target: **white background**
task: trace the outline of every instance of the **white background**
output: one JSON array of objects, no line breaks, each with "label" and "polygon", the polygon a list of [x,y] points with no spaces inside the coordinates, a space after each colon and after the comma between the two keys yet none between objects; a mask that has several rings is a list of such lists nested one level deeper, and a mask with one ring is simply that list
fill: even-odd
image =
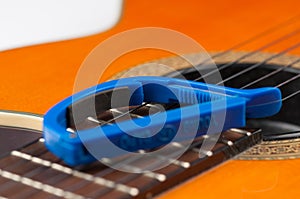
[{"label": "white background", "polygon": [[18,47],[75,38],[98,33],[107,30],[116,24],[121,16],[122,8],[122,0],[0,0],[0,51],[6,50]]}]

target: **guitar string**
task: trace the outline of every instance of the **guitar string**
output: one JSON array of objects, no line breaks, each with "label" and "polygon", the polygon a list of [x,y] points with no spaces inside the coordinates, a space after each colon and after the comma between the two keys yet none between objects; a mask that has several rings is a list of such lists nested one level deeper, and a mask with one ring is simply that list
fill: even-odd
[{"label": "guitar string", "polygon": [[[216,57],[221,56],[229,52],[234,49],[242,46],[246,44],[256,40],[256,39],[266,35],[272,32],[272,29],[275,30],[281,28],[281,26],[275,26],[277,27],[271,28],[271,29],[264,32],[250,39],[235,46],[234,46],[226,51],[224,52],[219,53],[211,57]],[[288,21],[291,22],[300,16],[296,16],[296,17],[291,19],[291,20]],[[282,23],[285,24],[291,24],[289,23]]]},{"label": "guitar string", "polygon": [[[278,30],[279,30],[286,26],[293,24],[294,21],[300,18],[300,15],[297,15],[289,19],[288,20],[274,26],[250,38],[233,46],[229,48],[225,51],[221,52],[215,55],[220,56],[223,54],[225,54],[233,50],[237,49],[250,43],[257,40],[258,39],[265,36],[275,32]],[[212,57],[214,57],[213,55]],[[200,64],[202,64],[201,62]]]},{"label": "guitar string", "polygon": [[207,77],[213,74],[217,73],[221,70],[225,69],[235,64],[244,59],[252,56],[266,49],[279,43],[284,41],[289,38],[292,37],[300,32],[300,29],[298,29],[294,31],[283,36],[264,45],[251,52],[247,53],[232,61],[226,64],[224,64],[220,66],[216,69],[214,69],[211,71],[193,80],[194,81],[198,81],[202,80]]},{"label": "guitar string", "polygon": [[[245,55],[233,61],[228,64],[225,64],[221,66],[217,69],[210,72],[209,73],[216,72],[220,72],[218,71],[226,68],[249,56],[252,56],[253,54],[265,49],[278,43],[284,41],[289,38],[299,33],[300,31],[300,29],[298,29],[281,37],[259,48],[252,52],[248,53]],[[262,61],[264,63],[280,55],[274,55],[273,57],[269,58],[266,59]],[[197,78],[191,81],[198,81],[205,77],[205,75],[208,75],[208,73],[199,78]],[[293,49],[294,48],[298,47],[299,44],[297,44],[293,47],[292,45],[291,49],[286,49],[286,51],[289,51]],[[130,111],[124,113],[123,114],[118,116],[119,117],[125,116],[126,115],[130,113]],[[294,18],[295,19],[297,19],[300,15],[299,15]],[[135,110],[139,109],[139,107],[138,106]],[[140,107],[144,106],[145,105],[140,105]],[[248,40],[252,41],[254,40],[250,39]],[[281,52],[281,54],[284,53],[286,52]],[[269,33],[269,31],[265,31],[268,33]],[[260,35],[264,35],[263,33]],[[204,63],[200,63],[200,65],[202,64]],[[291,21],[293,21],[292,19]],[[258,37],[260,37],[259,35]],[[204,61],[205,63],[205,60]],[[113,119],[112,120],[113,122]]]},{"label": "guitar string", "polygon": [[[269,28],[266,30],[258,34],[251,37],[243,42],[237,44],[231,47],[224,51],[216,53],[210,57],[215,58],[228,54],[234,50],[246,45],[261,38],[266,36],[279,30],[294,23],[296,20],[300,18],[300,15],[296,15],[296,16],[289,19],[288,20],[274,26]],[[195,67],[199,67],[211,60],[210,58],[209,58],[202,61]]]},{"label": "guitar string", "polygon": [[300,46],[300,42],[296,44],[291,46],[280,52],[267,58],[264,60],[259,62],[259,63],[252,65],[241,71],[233,75],[232,75],[224,80],[223,80],[219,82],[215,84],[217,85],[221,85],[226,82],[240,76],[241,75],[262,65],[269,61],[273,59],[281,56],[287,53],[288,52],[293,50],[299,47]]},{"label": "guitar string", "polygon": [[295,76],[275,86],[275,87],[279,88],[282,87],[282,86],[287,84],[299,78],[300,74],[299,74]]},{"label": "guitar string", "polygon": [[[275,87],[279,88],[294,81],[299,79],[300,77],[300,72],[299,74],[279,84],[275,86]],[[296,96],[300,93],[300,89],[282,98],[282,102],[283,102]]]},{"label": "guitar string", "polygon": [[286,69],[291,67],[296,64],[300,62],[300,58],[290,63],[284,67],[281,67],[272,72],[265,75],[257,79],[256,80],[249,83],[239,88],[244,89],[256,84],[257,83],[268,78],[277,74],[280,72],[285,70]]},{"label": "guitar string", "polygon": [[287,100],[293,97],[298,95],[300,92],[300,90],[297,91],[287,96],[282,99],[282,102]]},{"label": "guitar string", "polygon": [[[234,78],[238,77],[243,74],[260,66],[269,61],[273,59],[281,56],[287,53],[288,52],[293,50],[299,47],[300,45],[300,43],[298,43],[278,53],[267,58],[262,61],[247,68],[243,70],[238,73],[233,75],[222,81],[217,83],[217,85],[223,84],[223,83],[228,81]],[[118,119],[127,115],[139,109],[144,106],[149,104],[150,103],[145,103],[137,107],[119,115],[103,123],[100,123],[100,126],[111,123],[112,122],[116,119]],[[294,31],[293,34],[289,34],[277,40],[278,42],[278,40],[282,41],[282,38],[286,39],[295,35],[296,33],[297,35],[300,31],[300,29],[297,30],[299,31]],[[191,80],[194,81],[198,81],[199,78],[195,78],[197,79]],[[225,64],[227,69],[230,65]],[[236,62],[237,62],[237,60],[233,61]],[[234,62],[229,62],[232,63]],[[171,107],[166,107],[169,108]],[[272,41],[271,43],[273,43]],[[224,67],[223,69],[225,69]]]}]

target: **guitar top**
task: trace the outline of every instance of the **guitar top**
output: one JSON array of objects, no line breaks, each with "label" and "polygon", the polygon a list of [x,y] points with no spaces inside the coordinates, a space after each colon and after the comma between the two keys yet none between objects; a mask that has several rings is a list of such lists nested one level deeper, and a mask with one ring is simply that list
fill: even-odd
[{"label": "guitar top", "polygon": [[[200,196],[207,198],[231,197],[236,198],[262,198],[297,197],[300,193],[297,185],[300,180],[298,173],[300,162],[299,139],[300,123],[299,106],[300,72],[296,68],[300,66],[300,23],[299,0],[275,1],[266,0],[251,2],[232,0],[215,2],[205,1],[149,1],[143,0],[138,2],[125,1],[122,16],[116,26],[105,32],[83,38],[22,48],[0,52],[0,61],[1,69],[0,88],[1,92],[0,109],[21,112],[29,112],[41,115],[25,115],[9,112],[0,112],[0,132],[9,132],[14,135],[13,139],[1,143],[0,162],[0,196],[11,198],[42,197],[52,197],[79,198],[84,197],[101,198],[105,197],[116,198],[149,198],[154,196],[160,198],[194,198]],[[169,28],[187,35],[199,43],[208,51],[219,69],[224,85],[237,88],[255,88],[267,86],[279,87],[283,95],[283,107],[279,114],[269,118],[260,120],[252,119],[247,121],[247,129],[232,129],[225,132],[217,147],[211,152],[215,155],[205,154],[209,159],[197,159],[193,152],[193,147],[172,166],[147,175],[129,174],[107,170],[101,164],[93,164],[86,168],[77,168],[71,169],[47,150],[40,135],[42,116],[51,107],[68,96],[72,95],[77,73],[84,60],[97,45],[115,34],[134,28],[140,28],[149,26]],[[213,74],[212,70],[200,67],[201,75],[186,62],[169,52],[155,49],[145,49],[130,52],[113,61],[103,73],[99,82],[126,76],[126,70],[142,63],[157,63],[174,65],[181,75],[190,80],[203,81],[204,76]],[[136,70],[133,74],[179,77],[177,74],[155,69],[149,65],[147,70]],[[198,52],[186,51],[186,55],[191,57],[196,56]],[[250,147],[253,147],[230,161],[229,159]],[[201,139],[195,141],[194,150],[202,143]],[[236,150],[231,149],[227,142],[231,141]],[[5,134],[0,134],[1,140],[5,140]],[[17,137],[21,142],[12,143]],[[238,148],[242,144],[247,147]],[[27,136],[20,136],[24,132]]]}]

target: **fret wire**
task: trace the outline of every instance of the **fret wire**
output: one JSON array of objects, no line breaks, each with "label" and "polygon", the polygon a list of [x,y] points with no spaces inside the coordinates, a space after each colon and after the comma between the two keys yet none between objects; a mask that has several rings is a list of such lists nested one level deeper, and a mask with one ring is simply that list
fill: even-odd
[{"label": "fret wire", "polygon": [[216,69],[213,70],[193,80],[194,81],[198,81],[215,73],[217,73],[221,70],[225,69],[242,60],[258,53],[276,44],[286,40],[287,39],[291,37],[292,37],[300,32],[300,29],[298,29],[281,37],[268,43],[257,49],[251,52],[245,54],[231,62],[222,65]]},{"label": "fret wire", "polygon": [[[37,167],[22,174],[22,176],[31,177],[35,176],[51,169],[53,169],[53,168],[49,166],[54,165],[56,164],[58,165],[62,162],[54,162],[42,159],[42,158],[39,157],[43,155],[44,154],[40,154],[36,156],[29,154],[17,151],[12,151],[11,155],[12,157],[21,158],[18,160],[24,160],[29,161],[25,163],[27,164],[31,164],[32,163],[37,164],[41,166],[45,166],[45,170],[41,171],[40,170],[41,167]],[[60,181],[66,180],[65,179],[70,176],[66,176],[62,178]],[[23,166],[23,162],[22,165],[18,164],[17,168]],[[56,169],[55,169],[53,170],[60,171]],[[11,169],[12,169],[10,165],[9,167]],[[53,176],[54,178],[57,176]],[[17,167],[12,167],[15,168]]]},{"label": "fret wire", "polygon": [[[201,142],[199,141],[196,142],[191,144],[188,148],[188,150],[192,150],[191,149],[196,147],[202,144],[202,140]],[[178,154],[178,152],[176,151],[172,152],[170,155],[171,157]],[[145,169],[150,168],[153,166],[151,164],[146,167],[145,168]],[[185,146],[180,146],[180,148],[183,148]],[[147,153],[144,154],[147,155]],[[168,161],[167,159],[166,161]]]},{"label": "fret wire", "polygon": [[[135,173],[131,173],[131,174],[126,175],[113,182],[120,184],[118,183],[123,183],[125,184],[129,182],[138,178],[140,176]],[[152,177],[150,178],[155,179],[161,182],[165,180],[166,177],[162,174],[156,174],[149,171],[150,172],[141,174],[147,177]],[[94,175],[103,177],[114,172],[119,172],[112,168],[108,168],[105,170],[103,170],[95,174]],[[134,167],[136,166],[128,165],[126,164],[137,160],[139,159],[135,157],[131,157],[131,158],[123,160],[122,160],[117,164],[127,166],[127,168]],[[104,190],[97,194],[102,195],[107,194],[114,190],[109,189],[111,190]],[[155,178],[154,175],[160,175]],[[143,169],[147,169],[149,166],[148,164],[148,166]],[[107,159],[108,163],[110,160],[111,159]],[[138,170],[142,169],[137,167]]]},{"label": "fret wire", "polygon": [[139,106],[134,108],[130,110],[125,112],[125,113],[119,115],[109,120],[104,123],[102,123],[98,126],[101,126],[111,123],[116,119],[118,119],[125,116],[125,115],[130,114],[130,113],[139,109],[147,105],[147,103],[144,103],[140,105]]},{"label": "fret wire", "polygon": [[[131,172],[135,173],[138,172],[142,172],[144,176],[149,177],[156,180],[161,182],[165,180],[166,178],[166,176],[162,174],[153,172],[150,170],[149,170],[147,166],[144,168],[137,167],[131,164],[132,162],[137,161],[141,158],[139,157],[129,157],[130,161],[128,161],[125,163],[123,163],[127,160],[123,161],[120,161],[119,163],[124,169],[128,169],[132,171]],[[106,159],[107,163],[112,163],[111,159]],[[125,176],[121,179],[127,178],[129,176]],[[150,154],[148,154],[144,153],[143,156],[146,155],[146,156]],[[120,181],[123,182],[124,182],[124,180]],[[130,164],[125,164],[128,163]],[[118,182],[120,182],[119,180]],[[126,183],[126,180],[125,181]]]},{"label": "fret wire", "polygon": [[[21,174],[16,174],[27,179],[31,179],[31,176],[32,178],[32,175],[28,175],[28,174],[33,173],[36,171],[39,171],[40,169],[40,167],[35,167],[34,169]],[[4,171],[6,171],[5,168],[9,168],[9,170],[14,170],[15,166],[11,167],[13,166],[9,166],[1,169]],[[5,182],[7,183],[1,184],[1,188],[5,186],[7,184],[11,182],[12,182],[10,178],[10,181]],[[38,175],[38,173],[43,173],[43,172],[48,170],[48,167],[47,169],[41,172],[38,172],[35,174],[33,176]],[[17,162],[14,163],[18,163],[19,160],[20,161],[25,160],[23,159],[18,159]],[[45,183],[32,179],[34,181],[39,182],[43,184],[45,184]],[[66,176],[65,178],[66,178],[70,176]],[[29,162],[28,162],[29,164],[31,163]],[[7,171],[10,172],[12,171]],[[14,155],[13,157],[15,157]],[[18,165],[20,164],[16,164]],[[34,165],[33,166],[34,168]]]},{"label": "fret wire", "polygon": [[[145,174],[140,174],[132,173],[128,173],[128,174],[122,177],[122,178],[115,181],[117,183],[121,183],[125,184],[134,180],[135,180],[141,175],[148,176]],[[114,190],[110,189],[112,190],[104,190],[99,193],[98,192],[99,196],[102,196],[109,193],[109,192],[116,191]],[[156,179],[152,177],[151,179],[155,180]],[[117,170],[116,172],[118,172]],[[138,186],[137,188],[139,188]]]},{"label": "fret wire", "polygon": [[283,71],[287,68],[289,68],[293,66],[295,64],[299,62],[300,62],[300,59],[298,59],[296,60],[291,63],[289,63],[289,64],[279,68],[274,71],[263,76],[258,79],[255,80],[249,83],[242,87],[240,88],[242,89],[246,88],[255,84],[272,76],[279,73],[279,72]]},{"label": "fret wire", "polygon": [[[120,115],[124,115],[122,114],[126,113],[127,116],[128,113],[126,112],[123,112],[121,111],[116,108],[111,109],[109,111],[113,113],[119,114]],[[130,114],[131,117],[138,118],[142,118],[144,117],[136,114],[131,113],[133,112],[133,111],[128,114]],[[143,104],[141,105],[139,106],[146,106]],[[141,107],[139,107],[134,110],[137,110],[139,108]]]},{"label": "fret wire", "polygon": [[[137,178],[139,178],[134,174],[130,174],[132,175],[125,176],[120,179],[114,182],[119,183],[123,183],[125,184]],[[101,171],[100,173],[102,173],[102,174],[99,175],[103,177],[105,177],[103,176],[106,175],[110,173],[114,172],[114,171],[111,167],[109,172],[105,172]],[[203,142],[196,142],[192,144],[189,148],[189,150],[190,150],[195,147],[201,144]],[[113,190],[104,190],[100,193],[102,194],[106,194],[112,191]],[[151,164],[146,166],[148,167],[143,168],[145,169],[153,167],[152,166]],[[171,153],[172,154],[171,156],[175,154],[176,152],[177,154],[176,150],[175,152]],[[122,161],[119,163],[124,164]],[[95,175],[99,176],[98,173]],[[106,174],[103,175],[103,174],[104,173]],[[161,175],[163,175],[162,173]],[[147,174],[146,175],[147,177]]]},{"label": "fret wire", "polygon": [[232,75],[224,80],[217,83],[216,85],[220,85],[228,81],[240,76],[241,75],[262,65],[268,61],[272,60],[273,59],[281,56],[287,53],[288,52],[293,50],[299,47],[300,45],[300,43],[298,43],[294,45],[289,47],[286,49],[266,59],[245,69],[233,75]]},{"label": "fret wire", "polygon": [[[173,173],[175,172],[171,173],[170,173],[168,177],[171,178],[179,174],[177,172]],[[189,163],[192,165],[193,165],[197,164],[197,160],[193,160]],[[211,152],[205,155],[209,157],[212,153],[212,156],[215,151],[208,151]],[[252,132],[255,133],[259,131],[261,130],[259,130],[257,131]],[[230,147],[228,144],[227,147]],[[200,151],[196,151],[197,153]],[[180,147],[180,146],[181,145],[177,146]]]},{"label": "fret wire", "polygon": [[[114,166],[120,167],[119,166],[123,167],[121,166],[126,166],[135,161],[139,159],[138,155],[133,157],[125,158],[114,163]],[[103,170],[101,171],[96,174],[97,176],[101,176],[102,177],[106,175],[110,174],[115,171],[114,169],[110,168],[111,169]],[[108,158],[102,160],[105,161],[109,164],[113,163],[112,162],[112,160]],[[134,171],[134,170],[135,169],[131,170]]]},{"label": "fret wire", "polygon": [[[32,162],[41,165],[39,166],[43,166],[47,169],[45,170],[52,169],[53,169],[57,171],[68,175],[66,178],[69,176],[77,177],[82,179],[99,185],[106,189],[111,189],[120,191],[131,195],[134,196],[138,191],[136,188],[132,187],[122,184],[116,183],[118,182],[113,181],[86,173],[76,170],[57,163],[54,163],[50,161],[41,159],[42,158],[37,157],[21,152],[17,151],[13,151],[11,154],[14,156],[21,158],[19,159],[24,159],[30,162]],[[34,158],[40,160],[38,161],[33,161]],[[25,174],[22,175],[26,175],[26,172]],[[37,169],[41,167],[36,168]]]},{"label": "fret wire", "polygon": [[[135,161],[138,158],[136,157],[132,157],[128,158],[126,160],[126,158],[116,162],[113,164],[118,167],[123,165],[128,164],[131,162]],[[103,170],[97,173],[96,175],[99,176],[103,177],[104,176],[112,173],[113,171],[114,173],[114,169],[110,168],[110,169]],[[111,163],[109,158],[105,159],[102,160],[105,161],[109,164]],[[116,163],[116,165],[114,164]]]},{"label": "fret wire", "polygon": [[[249,132],[251,136],[253,134],[261,131],[261,129],[258,129],[258,130],[251,132]],[[196,160],[194,161],[192,161],[191,164],[194,164],[195,161],[198,161]],[[247,134],[244,135],[249,136]],[[246,130],[245,132],[247,132]],[[230,145],[229,147],[231,147]],[[212,152],[214,152],[213,150]],[[227,144],[227,146],[228,146],[228,145]]]},{"label": "fret wire", "polygon": [[[196,142],[191,144],[188,149],[190,150],[195,147],[200,146],[198,145],[202,144],[202,140],[201,142],[199,141]],[[138,160],[137,158],[136,158],[131,159],[130,157],[129,161],[127,160],[129,162],[125,162],[128,163],[129,163],[133,161]],[[173,156],[177,154],[179,152],[173,151],[175,152],[171,153],[171,156]],[[120,161],[121,162],[117,163],[121,165],[125,163],[123,161]],[[104,175],[99,175],[102,176],[106,175],[108,174],[106,171]],[[147,154],[145,153],[145,155],[149,155]],[[184,147],[183,145],[182,147]]]},{"label": "fret wire", "polygon": [[[144,102],[144,103],[135,108],[128,111],[124,112],[117,116],[109,120],[104,123],[105,122],[101,123],[99,121],[100,125],[98,126],[102,126],[108,124],[112,124],[112,122],[116,119],[118,119],[133,112],[134,111],[139,110],[141,108],[146,106],[150,104],[152,102]],[[176,106],[176,104],[173,104],[169,105],[165,108],[168,109],[169,109],[175,106]],[[156,113],[155,114],[159,113],[158,112]],[[162,111],[158,111],[160,112]]]},{"label": "fret wire", "polygon": [[[40,156],[44,155],[42,154],[41,154],[38,156],[33,156],[29,154],[26,156],[29,161],[30,159],[30,162],[40,163],[39,162],[43,165],[47,166],[46,170],[48,170],[52,168],[52,167],[49,166],[56,164],[58,166],[61,164],[57,164],[60,162],[54,162],[46,160],[41,159]],[[60,178],[60,182],[59,180],[58,183],[68,179],[69,176],[72,176],[70,175],[66,175],[65,178],[61,179]],[[35,170],[39,170],[40,167],[37,167],[37,168],[29,172],[30,173]],[[63,171],[57,167],[56,169],[53,170],[59,171]],[[64,171],[66,172],[61,172],[67,174],[70,172]],[[22,176],[25,175],[27,175],[28,172],[24,173],[26,174],[22,174]],[[81,182],[90,183],[90,182],[85,181],[81,181]],[[16,150],[15,155],[19,156]],[[33,161],[34,159],[39,160],[40,158],[40,161]],[[105,189],[109,190],[111,189],[107,188],[104,186]],[[70,171],[72,170],[74,169],[70,169]],[[22,153],[21,151],[20,156]],[[35,144],[37,143],[32,143]],[[26,176],[29,177],[31,176]],[[41,173],[43,173],[42,171]]]},{"label": "fret wire", "polygon": [[0,169],[0,175],[3,177],[11,180],[31,187],[45,192],[51,194],[55,196],[67,198],[84,198],[83,196],[69,192],[59,188],[46,184],[40,182],[17,174]]},{"label": "fret wire", "polygon": [[[105,169],[100,171],[95,174],[92,175],[94,176],[104,178],[104,176],[112,173],[116,171],[112,168],[109,167]],[[88,185],[88,184],[92,182],[85,181],[81,181],[69,187],[70,190],[74,190],[78,189],[78,185],[81,188]],[[97,194],[102,195],[104,195],[116,189],[103,189]],[[133,174],[134,175],[128,175],[126,181],[124,183],[130,182],[132,180],[136,178],[137,177]],[[114,181],[114,182],[119,184],[123,183],[123,178],[120,180]],[[125,161],[124,159],[123,161]]]},{"label": "fret wire", "polygon": [[[22,167],[24,162],[20,161],[21,162],[16,161],[13,165],[10,165],[3,168],[4,169],[8,167],[11,169],[15,170],[16,169]],[[36,169],[29,171],[31,172],[39,168],[36,168]],[[10,155],[12,157],[16,157],[11,154]],[[41,155],[44,154],[43,152]],[[46,154],[46,151],[45,152]]]},{"label": "fret wire", "polygon": [[[20,164],[22,167],[23,163],[21,160],[22,159],[18,159],[13,165],[10,165],[3,168],[1,169],[7,168],[7,167],[11,169],[11,170],[15,170],[13,169],[20,167]],[[40,140],[38,140],[35,142],[29,145],[24,147],[23,149],[25,149],[30,146],[32,146],[40,142],[41,138]],[[43,150],[45,151],[41,151],[43,152],[39,154],[39,156],[44,154],[47,153],[47,150]],[[36,169],[29,171],[30,172],[34,172],[32,171],[37,170],[40,168],[34,168]],[[8,157],[10,155],[12,157],[16,157],[11,155],[11,154],[9,154],[5,157]],[[22,176],[27,174],[29,172],[25,172],[27,173],[22,174]],[[5,183],[7,183],[11,182],[9,181],[7,182]],[[2,187],[4,184],[1,185],[1,186]]]}]

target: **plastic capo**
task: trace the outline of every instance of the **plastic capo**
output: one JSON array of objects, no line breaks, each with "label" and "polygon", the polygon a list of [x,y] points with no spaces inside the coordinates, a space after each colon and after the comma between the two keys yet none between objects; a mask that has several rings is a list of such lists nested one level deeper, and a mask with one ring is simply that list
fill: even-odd
[{"label": "plastic capo", "polygon": [[[272,87],[253,89],[236,89],[191,81],[162,77],[150,77],[142,76],[109,81],[85,90],[67,98],[50,109],[44,117],[44,133],[45,143],[48,149],[68,164],[73,166],[93,162],[96,158],[86,150],[86,146],[97,146],[106,157],[112,157],[120,155],[120,151],[134,152],[141,149],[148,150],[163,146],[172,141],[178,142],[191,139],[209,133],[218,133],[233,128],[245,126],[246,118],[259,118],[266,117],[276,114],[282,106],[280,90]],[[122,150],[112,150],[111,144]]]}]

